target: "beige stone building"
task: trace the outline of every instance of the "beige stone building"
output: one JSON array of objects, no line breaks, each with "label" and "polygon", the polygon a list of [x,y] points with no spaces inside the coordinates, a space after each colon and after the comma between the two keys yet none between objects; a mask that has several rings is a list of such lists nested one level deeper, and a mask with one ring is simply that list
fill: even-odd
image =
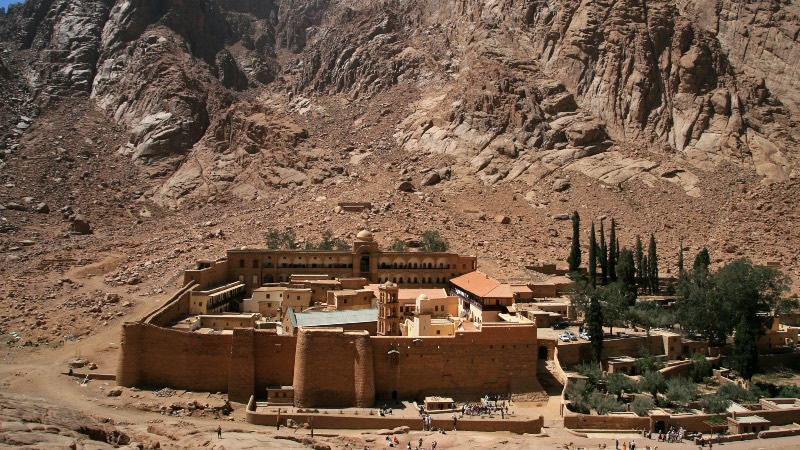
[{"label": "beige stone building", "polygon": [[446,287],[450,279],[474,271],[477,267],[477,257],[446,252],[394,252],[381,250],[371,232],[365,230],[358,233],[352,251],[286,250],[277,250],[242,248],[229,249],[225,258],[216,260],[199,260],[195,269],[185,270],[184,283],[195,281],[200,289],[208,289],[228,283],[239,282],[243,284],[245,296],[265,284],[286,283],[300,275],[314,275],[318,278],[305,280],[311,282],[321,282],[323,278],[345,280],[362,277],[372,283],[383,283],[390,281],[404,287]]}]

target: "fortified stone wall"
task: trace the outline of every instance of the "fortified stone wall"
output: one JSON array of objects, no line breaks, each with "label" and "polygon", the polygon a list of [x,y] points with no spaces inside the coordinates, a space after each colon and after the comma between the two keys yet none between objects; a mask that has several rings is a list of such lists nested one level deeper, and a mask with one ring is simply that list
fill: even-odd
[{"label": "fortified stone wall", "polygon": [[206,290],[210,288],[224,284],[228,278],[228,263],[226,259],[209,262],[210,267],[203,269],[192,269],[184,271],[184,285],[193,282],[198,284],[198,290]]},{"label": "fortified stone wall", "polygon": [[454,337],[427,337],[423,339],[404,337],[373,337],[376,398],[422,398],[429,395],[444,395],[470,399],[487,394],[524,393],[536,392],[542,389],[536,377],[537,367],[537,329],[532,325],[496,325],[484,324],[481,332],[457,332]]},{"label": "fortified stone wall", "polygon": [[340,328],[321,328],[319,329],[301,329],[298,334],[295,361],[294,380],[293,378],[295,406],[303,407],[350,406],[363,407],[372,407],[375,399],[375,378],[373,374],[373,350],[369,334],[365,332],[345,332]]},{"label": "fortified stone wall", "polygon": [[146,316],[142,322],[162,327],[166,326],[175,321],[178,317],[189,314],[191,291],[195,289],[198,285],[190,281],[185,285],[160,307]]},{"label": "fortified stone wall", "polygon": [[[370,337],[367,333],[330,329],[301,330],[300,337],[277,335],[267,330],[237,329],[231,334],[203,334],[163,328],[152,323],[137,322],[123,324],[117,382],[123,386],[169,387],[201,391],[228,392],[230,400],[244,402],[252,395],[262,396],[269,385],[294,385],[297,405],[305,407],[330,406],[373,406],[376,397],[421,398],[427,395],[444,395],[472,400],[486,394],[515,394],[539,392],[543,391],[536,377],[538,349],[536,328],[532,325],[484,324],[481,332],[459,332],[453,337],[427,337],[423,339],[404,337]],[[164,323],[178,310],[189,292],[189,287],[148,319],[155,323]]]},{"label": "fortified stone wall", "polygon": [[171,387],[198,391],[227,392],[230,369],[232,335],[206,335],[163,328],[150,324],[137,322],[123,324],[117,379],[117,383],[122,386],[143,386],[155,388]]}]

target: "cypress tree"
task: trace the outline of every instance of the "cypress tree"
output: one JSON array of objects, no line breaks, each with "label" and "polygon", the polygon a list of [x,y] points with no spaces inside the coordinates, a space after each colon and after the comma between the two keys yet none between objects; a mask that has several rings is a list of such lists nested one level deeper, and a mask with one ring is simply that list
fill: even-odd
[{"label": "cypress tree", "polygon": [[642,278],[641,284],[637,284],[637,290],[641,290],[644,293],[650,293],[650,281],[648,267],[649,269],[649,262],[647,256],[643,256],[642,263],[644,269],[644,274]]},{"label": "cypress tree", "polygon": [[601,221],[600,232],[600,264],[602,272],[601,277],[601,282],[604,286],[608,284],[608,251],[605,238],[603,221]]},{"label": "cypress tree", "polygon": [[611,220],[610,238],[609,241],[609,254],[608,261],[607,265],[609,270],[609,278],[611,282],[615,282],[617,280],[616,267],[616,262],[618,258],[618,249],[616,246],[616,225],[615,220],[613,217]]},{"label": "cypress tree", "polygon": [[700,272],[707,273],[710,265],[710,255],[708,249],[704,247],[696,256],[693,266],[693,272]]},{"label": "cypress tree", "polygon": [[655,238],[653,233],[651,233],[648,251],[648,268],[650,284],[650,289],[651,293],[656,293],[659,291],[658,270],[658,261],[656,243]]},{"label": "cypress tree", "polygon": [[603,311],[599,299],[597,298],[597,294],[593,294],[590,301],[589,310],[587,315],[588,327],[593,356],[595,361],[600,361],[603,345],[603,339],[604,335],[602,325],[603,327]]},{"label": "cypress tree", "polygon": [[645,279],[646,271],[643,264],[644,260],[643,244],[639,235],[636,236],[635,251],[635,256],[634,254],[636,269],[636,282],[637,286],[643,286]]},{"label": "cypress tree", "polygon": [[589,255],[588,266],[589,278],[592,288],[596,288],[597,274],[596,247],[597,247],[596,240],[594,223],[592,221],[591,230],[589,248]]},{"label": "cypress tree", "polygon": [[629,298],[629,302],[632,306],[635,302],[637,292],[636,287],[636,277],[633,253],[628,248],[624,248],[620,251],[616,269],[618,277],[618,282],[622,284],[623,289]]},{"label": "cypress tree", "polygon": [[685,275],[684,260],[684,255],[683,250],[682,239],[679,243],[680,247],[679,251],[678,268],[678,273],[679,277]]},{"label": "cypress tree", "polygon": [[571,251],[568,260],[569,272],[574,273],[579,271],[581,260],[580,237],[579,238],[580,218],[578,212],[574,210],[572,217],[573,233]]}]

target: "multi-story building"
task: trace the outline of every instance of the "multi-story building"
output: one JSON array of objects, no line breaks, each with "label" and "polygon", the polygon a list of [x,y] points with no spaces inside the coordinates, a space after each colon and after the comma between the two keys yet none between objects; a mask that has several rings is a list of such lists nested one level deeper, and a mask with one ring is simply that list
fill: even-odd
[{"label": "multi-story building", "polygon": [[371,232],[364,230],[357,234],[352,251],[286,250],[277,250],[246,248],[229,249],[225,259],[198,261],[196,269],[185,271],[184,279],[186,283],[193,281],[199,284],[198,289],[206,289],[232,282],[242,282],[246,295],[265,284],[289,282],[292,276],[297,274],[322,275],[330,279],[364,278],[373,283],[393,282],[403,287],[446,287],[450,279],[477,270],[477,257],[446,252],[402,252],[384,251],[380,249]]}]

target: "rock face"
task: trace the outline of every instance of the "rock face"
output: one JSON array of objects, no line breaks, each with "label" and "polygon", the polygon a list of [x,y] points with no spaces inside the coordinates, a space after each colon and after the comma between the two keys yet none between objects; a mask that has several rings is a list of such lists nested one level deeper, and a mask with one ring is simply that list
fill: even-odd
[{"label": "rock face", "polygon": [[[796,177],[798,141],[793,132],[800,103],[800,82],[796,76],[800,7],[789,2],[753,1],[744,5],[728,0],[713,3],[684,0],[583,2],[530,0],[411,2],[274,1],[216,0],[146,2],[142,0],[35,0],[13,8],[0,21],[0,39],[24,53],[32,70],[21,73],[37,102],[44,105],[67,96],[88,94],[107,116],[129,132],[129,142],[117,150],[162,179],[151,196],[161,203],[179,203],[185,198],[226,191],[248,199],[270,186],[292,186],[320,182],[337,175],[320,150],[307,145],[308,137],[326,139],[325,131],[312,136],[298,124],[298,117],[320,113],[318,98],[337,98],[362,105],[396,88],[407,95],[398,104],[412,103],[414,112],[393,127],[395,150],[448,156],[486,184],[515,181],[534,184],[562,169],[576,170],[606,183],[662,180],[657,174],[680,166],[682,176],[664,178],[682,186],[687,195],[701,195],[696,173],[728,162],[756,172],[767,184]],[[0,78],[9,71],[0,62]],[[432,173],[422,184],[435,183]]]}]

